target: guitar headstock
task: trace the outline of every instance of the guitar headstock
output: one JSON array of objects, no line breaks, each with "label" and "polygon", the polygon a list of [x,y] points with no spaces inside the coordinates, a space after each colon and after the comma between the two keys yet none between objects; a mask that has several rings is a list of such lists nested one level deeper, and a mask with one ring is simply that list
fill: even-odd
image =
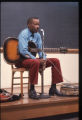
[{"label": "guitar headstock", "polygon": [[67,48],[65,47],[60,47],[60,53],[66,53],[67,52]]}]

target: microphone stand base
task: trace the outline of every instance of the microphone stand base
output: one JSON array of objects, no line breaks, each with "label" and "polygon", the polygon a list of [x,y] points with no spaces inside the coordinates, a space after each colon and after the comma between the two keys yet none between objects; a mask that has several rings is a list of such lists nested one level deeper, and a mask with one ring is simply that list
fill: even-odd
[{"label": "microphone stand base", "polygon": [[50,98],[50,96],[46,94],[42,93],[40,93],[40,99],[45,99]]}]

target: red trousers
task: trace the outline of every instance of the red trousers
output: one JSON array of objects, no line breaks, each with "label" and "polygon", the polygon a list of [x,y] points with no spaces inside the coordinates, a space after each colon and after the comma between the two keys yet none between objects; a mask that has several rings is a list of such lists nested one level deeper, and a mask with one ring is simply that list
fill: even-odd
[{"label": "red trousers", "polygon": [[[40,66],[40,62],[39,59],[26,59],[21,62],[16,64],[17,67],[22,67],[29,68],[30,79],[30,83],[33,84],[37,84],[38,82],[38,74]],[[52,77],[52,84],[54,84],[58,83],[63,82],[63,80],[61,70],[59,59],[55,58],[47,58],[46,64],[46,68],[49,67],[51,67]]]}]

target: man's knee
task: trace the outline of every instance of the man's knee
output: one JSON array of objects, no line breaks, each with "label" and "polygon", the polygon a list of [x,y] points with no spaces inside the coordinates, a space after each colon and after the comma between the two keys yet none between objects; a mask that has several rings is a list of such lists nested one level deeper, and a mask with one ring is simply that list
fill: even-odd
[{"label": "man's knee", "polygon": [[56,64],[60,64],[60,60],[57,58],[53,58],[53,63]]},{"label": "man's knee", "polygon": [[55,62],[60,62],[58,58],[51,58],[50,61]]},{"label": "man's knee", "polygon": [[33,64],[38,65],[40,65],[40,61],[37,59],[36,58],[33,62]]},{"label": "man's knee", "polygon": [[61,61],[57,58],[55,58],[55,61],[58,63]]}]

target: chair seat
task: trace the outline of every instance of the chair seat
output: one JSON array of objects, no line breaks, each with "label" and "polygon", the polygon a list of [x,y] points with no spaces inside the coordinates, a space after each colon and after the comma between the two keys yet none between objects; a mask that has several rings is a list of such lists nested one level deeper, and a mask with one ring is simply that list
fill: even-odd
[{"label": "chair seat", "polygon": [[13,68],[12,71],[15,72],[20,71],[21,72],[28,71],[28,69],[26,68]]}]

